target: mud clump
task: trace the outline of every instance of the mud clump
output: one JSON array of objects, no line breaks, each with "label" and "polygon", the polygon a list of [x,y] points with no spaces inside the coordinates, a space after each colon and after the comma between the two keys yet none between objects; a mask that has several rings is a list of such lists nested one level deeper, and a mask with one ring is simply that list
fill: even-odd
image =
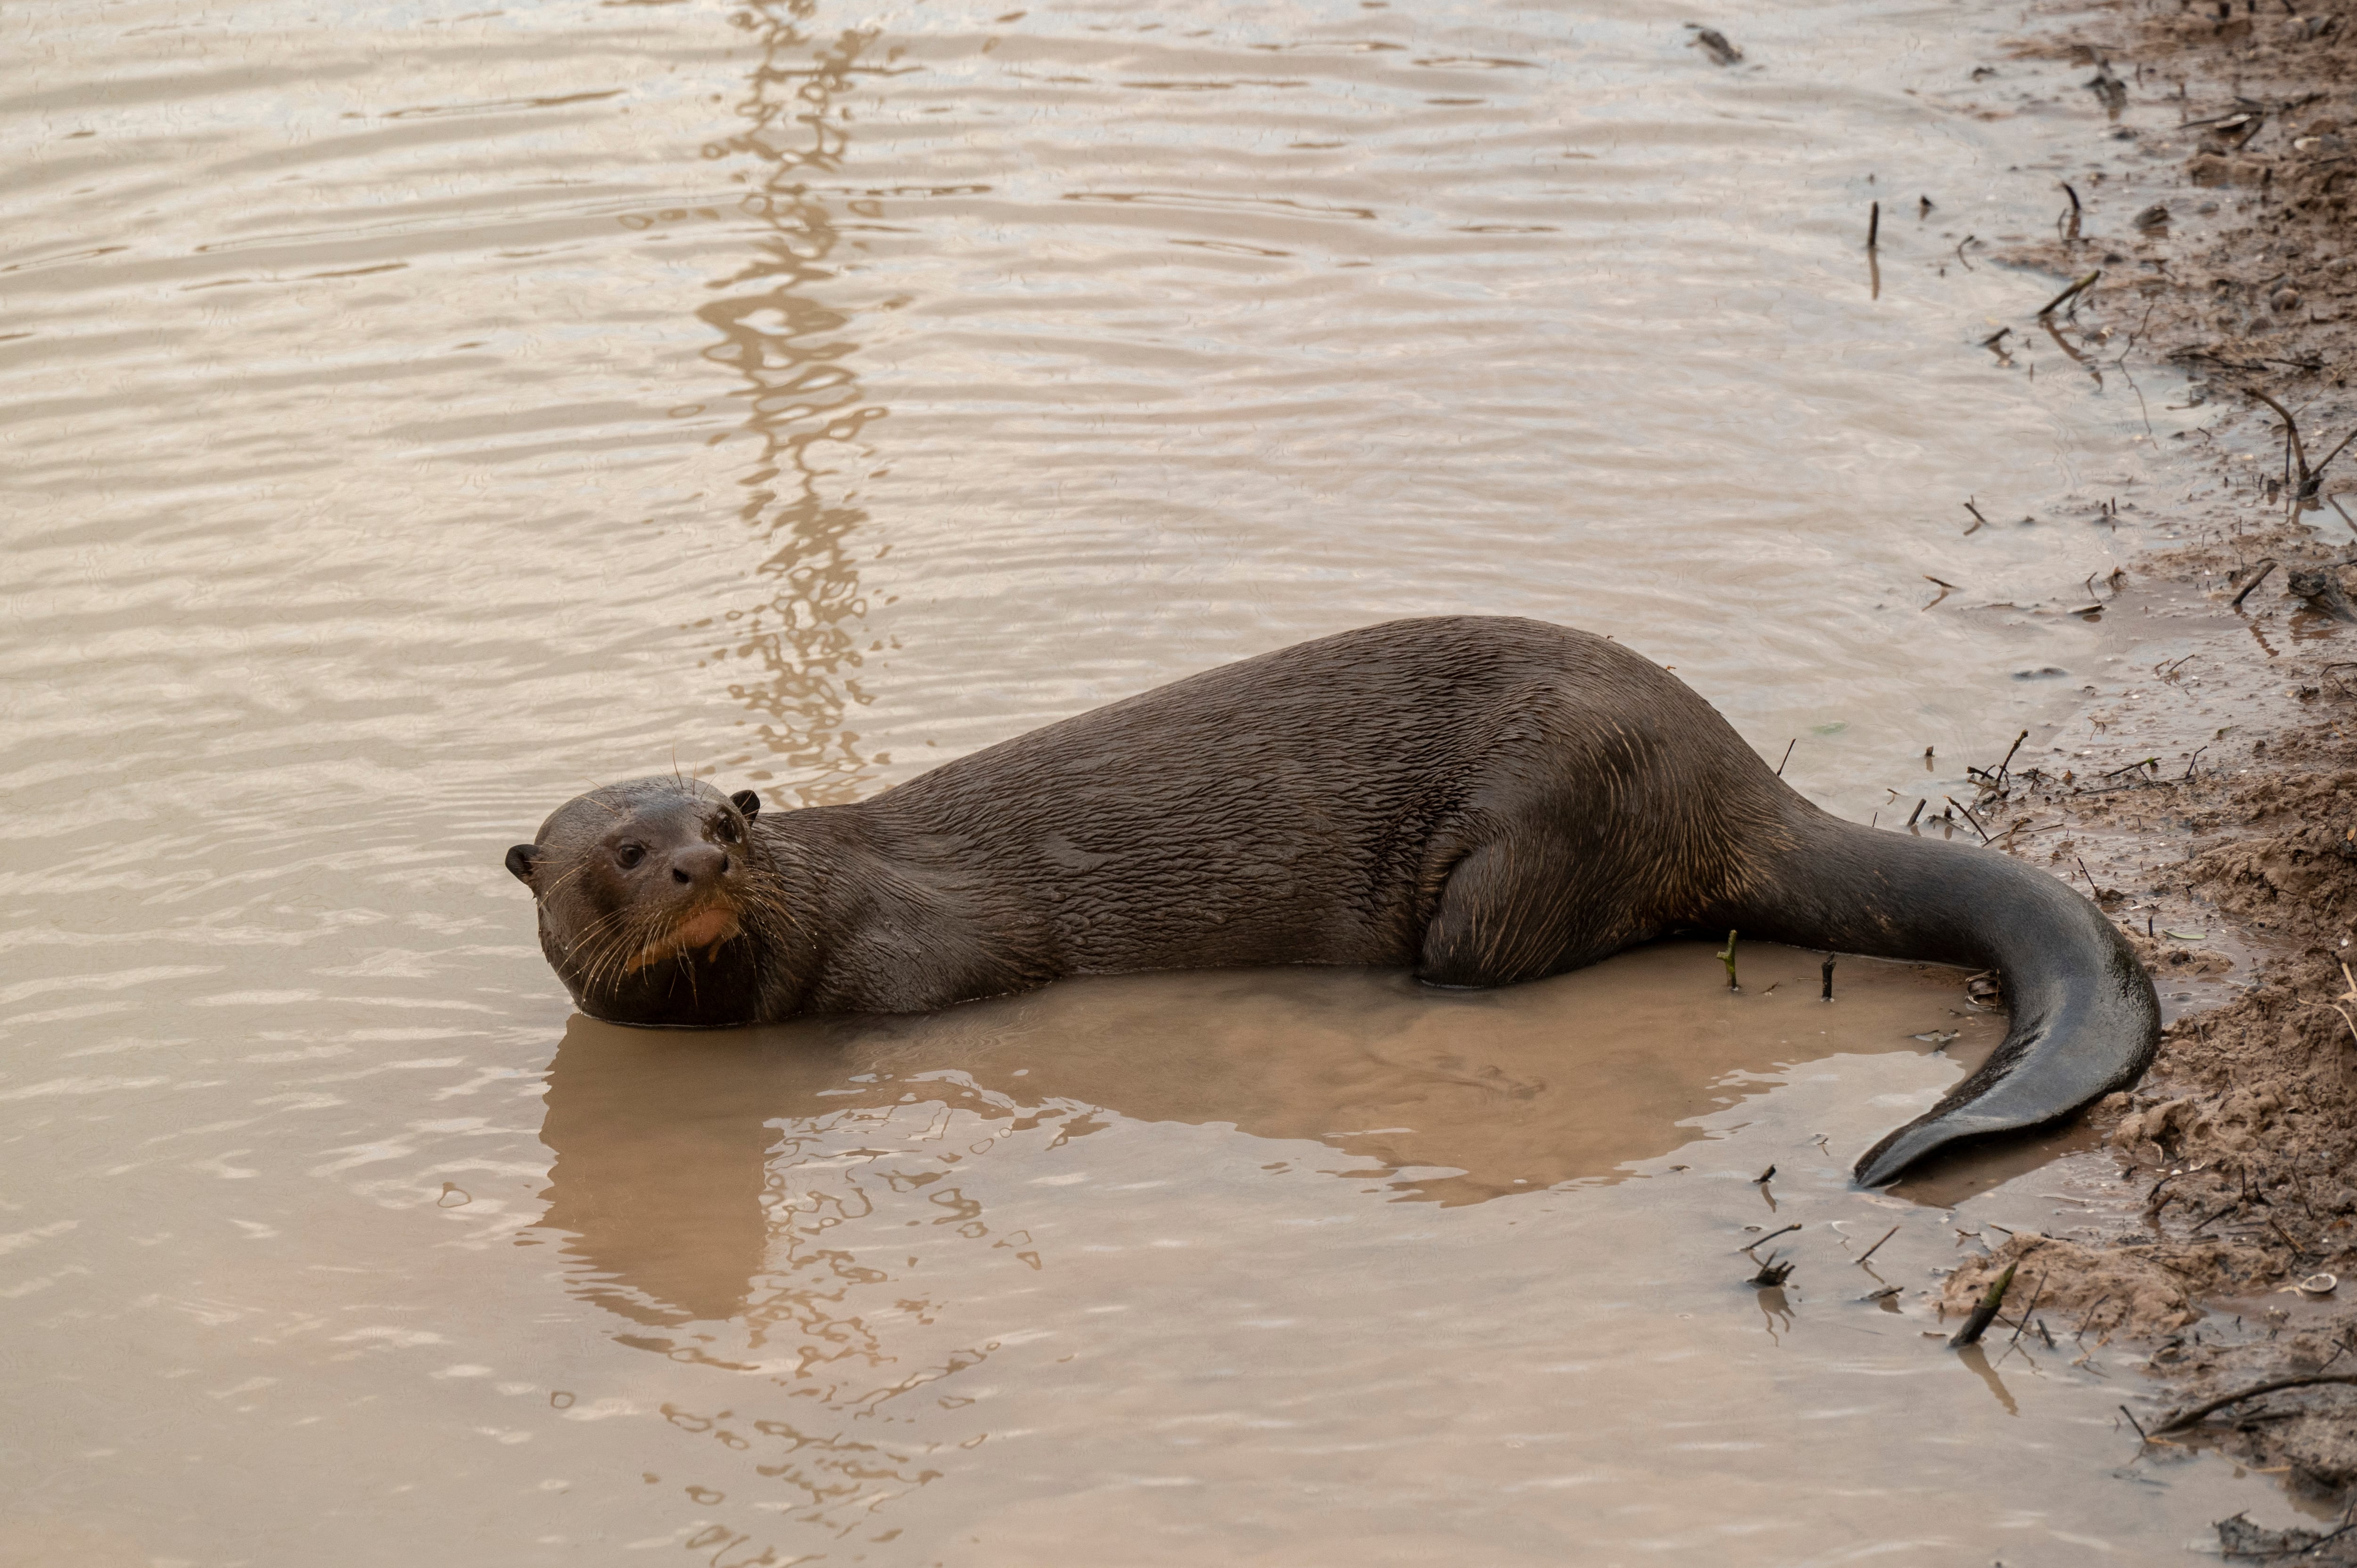
[{"label": "mud clump", "polygon": [[2154,1338],[2197,1321],[2202,1314],[2192,1303],[2190,1276],[2161,1264],[2145,1251],[2124,1248],[2093,1249],[2024,1230],[1997,1251],[1962,1266],[1948,1281],[1944,1303],[1949,1311],[1964,1310],[2010,1266],[2018,1265],[2016,1310],[2066,1337],[2097,1333]]},{"label": "mud clump", "polygon": [[2222,1553],[2228,1561],[2286,1562],[2330,1564],[2357,1564],[2357,1536],[2297,1528],[2279,1531],[2258,1526],[2239,1514],[2216,1524]]}]

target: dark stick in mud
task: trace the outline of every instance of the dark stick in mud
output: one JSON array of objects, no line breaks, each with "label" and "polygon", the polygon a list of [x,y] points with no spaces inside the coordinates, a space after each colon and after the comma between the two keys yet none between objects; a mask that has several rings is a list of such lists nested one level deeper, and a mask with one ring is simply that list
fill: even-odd
[{"label": "dark stick in mud", "polygon": [[2303,499],[2310,498],[2320,485],[2323,470],[2357,439],[2357,427],[2349,434],[2312,467],[2309,478],[2303,481],[2300,496]]},{"label": "dark stick in mud", "polygon": [[1797,743],[1796,736],[1788,741],[1787,749],[1781,759],[1775,771],[1777,776],[1781,778],[1784,767],[1788,763],[1793,749]]},{"label": "dark stick in mud", "polygon": [[2015,1331],[2008,1344],[2017,1343],[2030,1322],[2030,1318],[2042,1300],[2043,1285],[2048,1273],[2042,1272],[2036,1285],[2029,1307],[2022,1311],[2016,1325]]},{"label": "dark stick in mud", "polygon": [[2264,1394],[2294,1388],[2324,1385],[2357,1385],[2357,1373],[2348,1374],[2308,1374],[2262,1382],[2185,1411],[2173,1413],[2152,1430],[2156,1433],[2167,1433],[2195,1424],[2224,1407]]},{"label": "dark stick in mud", "polygon": [[1871,252],[1878,249],[1879,203],[1878,199],[1870,204],[1869,224],[1866,244],[1867,251]]},{"label": "dark stick in mud", "polygon": [[1833,978],[1836,961],[1834,954],[1828,953],[1824,960],[1822,967],[1822,975],[1823,986],[1821,999],[1829,1002],[1834,1000],[1833,984]]},{"label": "dark stick in mud", "polygon": [[2037,312],[2038,317],[2042,319],[2048,317],[2057,309],[2089,289],[2102,277],[2102,269],[2096,269],[2075,281],[2050,300]]},{"label": "dark stick in mud", "polygon": [[1870,1247],[1855,1262],[1859,1266],[1863,1266],[1891,1237],[1896,1235],[1901,1227],[1895,1223],[1886,1234]]},{"label": "dark stick in mud", "polygon": [[2083,1343],[2084,1331],[2091,1326],[2094,1312],[2112,1298],[2114,1293],[2106,1292],[2083,1314],[2082,1323],[2074,1337],[2074,1343]]},{"label": "dark stick in mud", "polygon": [[1727,946],[1723,950],[1714,955],[1725,965],[1727,977],[1727,989],[1732,992],[1739,989],[1737,977],[1736,956],[1738,931],[1730,929],[1727,935]]},{"label": "dark stick in mud", "polygon": [[2230,608],[2239,609],[2244,600],[2263,583],[2279,564],[2273,558],[2264,558],[2257,565],[2259,569],[2248,584],[2244,585],[2230,603]]},{"label": "dark stick in mud", "polygon": [[1963,1326],[1949,1343],[1951,1348],[1964,1348],[1978,1343],[1990,1322],[1995,1319],[2018,1269],[2016,1264],[2009,1264],[1977,1304]]},{"label": "dark stick in mud", "polygon": [[1768,1233],[1756,1239],[1738,1249],[1738,1252],[1749,1252],[1760,1245],[1790,1232],[1803,1229],[1802,1222],[1793,1222],[1783,1227],[1778,1230]]},{"label": "dark stick in mud", "polygon": [[2188,1233],[2189,1240],[2199,1235],[2201,1231],[2228,1213],[2241,1208],[2244,1200],[2236,1198],[2214,1209],[2198,1220]]},{"label": "dark stick in mud", "polygon": [[2254,387],[2244,386],[2236,389],[2263,403],[2283,419],[2286,435],[2285,478],[2295,486],[2296,499],[2312,499],[2320,488],[2325,468],[2357,439],[2357,430],[2352,430],[2320,460],[2310,465],[2295,416],[2272,396]]},{"label": "dark stick in mud", "polygon": [[2286,478],[2289,478],[2296,463],[2298,478],[2304,486],[2309,472],[2303,444],[2295,416],[2269,394],[2249,386],[2237,389],[2267,405],[2284,420],[2286,437]]}]

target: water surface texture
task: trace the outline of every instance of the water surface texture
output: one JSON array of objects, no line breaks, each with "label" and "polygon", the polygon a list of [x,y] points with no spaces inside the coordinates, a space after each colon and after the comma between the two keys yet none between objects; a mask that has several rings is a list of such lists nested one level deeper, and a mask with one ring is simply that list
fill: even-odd
[{"label": "water surface texture", "polygon": [[[1986,759],[2097,653],[2083,585],[2135,544],[2133,498],[2174,417],[2163,392],[2032,346],[2007,364],[1972,346],[2046,287],[1953,253],[2049,221],[2052,137],[2102,122],[2067,72],[2010,61],[1989,7],[1747,3],[1711,16],[1748,54],[1719,68],[1657,6],[703,5],[34,4],[0,13],[0,446],[5,927],[0,927],[0,1563],[2073,1563],[2173,1550],[2221,1513],[2286,1506],[2209,1460],[2160,1466],[2114,1431],[2135,1362],[2070,1340],[1946,1355],[1925,1302],[1973,1220],[1844,1183],[1855,1154],[1938,1093],[1996,1030],[1947,976],[1850,961],[1828,1009],[1812,954],[1753,952],[1739,996],[1690,944],[1499,996],[1437,997],[1385,974],[1228,974],[1094,982],[940,1016],[673,1039],[569,1019],[500,854],[588,783],[679,767],[790,805],[854,798],[1019,729],[1225,660],[1399,614],[1512,612],[1607,631],[1678,670],[1816,799],[1861,820]],[[2060,1230],[2103,1193],[2049,1166],[1974,1204]],[[1792,1221],[1791,1285],[1755,1290],[1744,1242]]]}]

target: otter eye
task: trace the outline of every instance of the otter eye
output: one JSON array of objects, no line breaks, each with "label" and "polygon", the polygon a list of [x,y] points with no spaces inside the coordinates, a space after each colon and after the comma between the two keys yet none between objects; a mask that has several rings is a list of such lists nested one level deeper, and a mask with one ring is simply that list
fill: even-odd
[{"label": "otter eye", "polygon": [[618,861],[624,869],[633,868],[643,859],[645,853],[644,847],[635,843],[622,844],[616,852]]},{"label": "otter eye", "polygon": [[716,835],[723,841],[732,843],[737,842],[739,835],[735,821],[732,817],[723,815],[715,819],[713,826]]}]

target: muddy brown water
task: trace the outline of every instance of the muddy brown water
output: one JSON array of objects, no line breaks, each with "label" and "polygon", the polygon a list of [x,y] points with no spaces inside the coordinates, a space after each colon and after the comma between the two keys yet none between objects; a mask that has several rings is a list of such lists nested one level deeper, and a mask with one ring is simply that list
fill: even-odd
[{"label": "muddy brown water", "polygon": [[[2068,1229],[2113,1200],[2103,1169],[2035,1147],[1894,1196],[1846,1187],[1855,1153],[1935,1096],[1995,1030],[1946,974],[1846,961],[1828,1008],[1813,955],[1746,948],[1742,994],[1691,944],[1496,996],[1438,996],[1358,972],[1108,979],[923,1019],[674,1039],[568,1020],[499,854],[586,782],[680,766],[794,803],[855,797],[995,737],[1225,659],[1400,613],[1529,613],[1610,632],[1678,669],[1820,800],[1861,819],[1950,789],[2102,655],[2081,584],[2132,550],[2174,390],[1973,345],[2043,290],[1955,252],[2048,222],[2054,140],[2103,124],[2068,72],[2004,59],[1998,10],[1822,4],[1714,14],[1749,59],[1713,67],[1660,7],[1122,6],[213,4],[17,5],[0,16],[0,485],[5,485],[5,929],[0,931],[0,1563],[1181,1563],[2150,1561],[2238,1508],[2287,1520],[2291,1505],[2212,1460],[2140,1458],[2113,1409],[2143,1399],[2131,1353],[2022,1342],[1946,1354],[1925,1294],[1984,1221]],[[1785,1289],[1748,1287],[1744,1243],[1789,1223]],[[1923,612],[1953,582],[1973,613]]]}]

